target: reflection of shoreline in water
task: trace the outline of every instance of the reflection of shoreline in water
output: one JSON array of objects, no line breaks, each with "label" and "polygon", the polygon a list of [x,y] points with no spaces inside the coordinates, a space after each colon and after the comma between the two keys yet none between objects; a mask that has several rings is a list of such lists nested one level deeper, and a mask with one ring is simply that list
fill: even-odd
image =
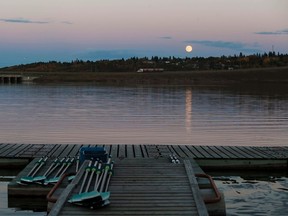
[{"label": "reflection of shoreline in water", "polygon": [[186,131],[189,134],[191,134],[192,124],[192,91],[191,87],[187,87],[186,90],[186,97],[185,110],[185,114],[187,115],[185,115]]}]

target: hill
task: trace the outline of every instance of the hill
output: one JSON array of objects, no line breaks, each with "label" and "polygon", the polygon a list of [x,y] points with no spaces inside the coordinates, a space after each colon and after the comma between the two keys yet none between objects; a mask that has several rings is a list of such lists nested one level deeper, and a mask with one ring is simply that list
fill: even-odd
[{"label": "hill", "polygon": [[186,58],[166,57],[161,58],[156,56],[149,58],[140,58],[134,57],[129,59],[107,60],[91,61],[75,60],[71,62],[58,62],[54,61],[46,62],[40,62],[22,65],[18,65],[10,67],[1,68],[0,71],[17,72],[134,72],[141,68],[161,68],[167,71],[187,71],[210,70],[228,70],[254,68],[288,66],[288,54],[276,54],[271,52],[263,55],[258,54],[247,56],[241,54],[238,56],[228,56],[203,58],[203,57]]}]

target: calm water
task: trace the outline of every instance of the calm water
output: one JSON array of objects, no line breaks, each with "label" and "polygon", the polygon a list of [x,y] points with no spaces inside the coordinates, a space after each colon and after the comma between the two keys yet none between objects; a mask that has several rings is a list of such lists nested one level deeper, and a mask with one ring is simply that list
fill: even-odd
[{"label": "calm water", "polygon": [[65,86],[55,85],[42,86],[36,85],[0,85],[0,142],[5,143],[76,143],[111,144],[115,143],[148,144],[182,144],[205,145],[263,145],[278,146],[288,145],[288,114],[287,110],[288,104],[288,88],[278,90],[273,87],[258,89],[240,89],[218,88],[168,87],[107,87],[80,85],[69,85]]},{"label": "calm water", "polygon": [[238,216],[242,215],[253,216],[288,216],[288,178],[281,176],[270,176],[265,175],[259,176],[255,176],[255,172],[248,177],[246,173],[245,176],[240,176],[236,175],[232,176],[221,176],[217,177],[216,184],[218,189],[224,192],[226,207],[227,215],[232,216]]}]

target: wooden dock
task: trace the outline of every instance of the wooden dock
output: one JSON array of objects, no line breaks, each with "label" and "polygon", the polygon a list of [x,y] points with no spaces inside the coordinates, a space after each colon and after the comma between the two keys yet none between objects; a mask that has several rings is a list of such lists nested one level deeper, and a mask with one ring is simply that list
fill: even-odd
[{"label": "wooden dock", "polygon": [[[236,146],[201,146],[179,145],[127,145],[123,144],[115,145],[92,145],[70,144],[6,144],[2,143],[0,146],[0,166],[7,166],[20,165],[22,160],[26,165],[28,161],[34,158],[45,156],[52,157],[76,156],[82,146],[89,146],[93,147],[100,146],[105,147],[108,153],[115,158],[149,158],[166,157],[172,154],[174,154],[181,158],[194,158],[202,168],[217,168],[220,166],[223,168],[231,168],[235,169],[240,168],[272,168],[287,169],[288,159],[288,147],[258,147]],[[13,164],[11,162],[13,158]]]},{"label": "wooden dock", "polygon": [[[192,193],[195,182],[195,173],[203,173],[202,168],[233,169],[233,170],[246,168],[257,169],[262,168],[287,169],[288,161],[288,147],[261,147],[231,146],[200,146],[178,145],[127,145],[123,144],[115,145],[48,144],[8,144],[2,143],[0,146],[0,166],[10,168],[14,165],[17,166],[30,164],[9,184],[8,189],[9,202],[14,202],[12,207],[17,207],[19,200],[17,197],[24,197],[33,193],[34,197],[26,204],[28,207],[31,200],[35,201],[44,200],[38,198],[46,196],[51,187],[44,188],[40,186],[28,188],[20,186],[15,183],[20,176],[25,176],[38,158],[45,156],[52,158],[74,157],[78,155],[80,147],[105,147],[107,153],[111,155],[116,162],[115,167],[116,172],[111,185],[111,202],[115,203],[110,215],[117,215],[119,212],[132,215],[137,211],[149,214],[161,212],[165,215],[165,207],[170,208],[169,202],[163,202],[163,194],[177,197],[180,191],[179,200],[175,200],[175,210],[184,209],[181,215],[199,213],[198,205],[192,200],[206,197],[205,186],[208,183],[197,178],[197,191]],[[219,204],[206,204],[209,214],[216,211],[216,215],[225,215],[225,203],[224,206],[224,214],[217,213],[219,209]],[[172,153],[183,161],[182,165],[167,163],[167,159]],[[75,206],[63,202],[60,209],[68,214]],[[61,200],[66,200],[72,192],[74,188],[68,187],[72,190],[63,194],[64,188],[69,184],[67,183],[57,195],[57,197],[67,195]],[[184,185],[186,193],[188,185],[190,189],[190,195],[182,193],[179,188],[173,192],[173,189]],[[129,203],[133,203],[135,201],[142,203],[134,213]],[[141,187],[137,188],[140,184],[149,187],[150,191],[148,195],[144,193],[148,188],[140,192]],[[183,199],[189,195],[189,201],[191,205],[181,203],[178,201]],[[142,196],[131,198],[133,190]],[[147,196],[155,198],[155,203],[149,203]],[[143,177],[144,172],[146,177],[151,171],[151,177],[148,183],[148,178]],[[150,212],[146,204],[153,205]],[[151,193],[160,190],[165,192],[155,194]],[[88,215],[92,212],[89,209],[85,211]],[[127,197],[123,195],[123,191],[128,193]],[[38,204],[34,204],[38,205],[43,208],[43,203]],[[172,176],[172,171],[178,175]],[[148,163],[152,168],[148,169]],[[23,207],[23,201],[21,201],[21,207]],[[122,209],[122,205],[128,205]],[[171,208],[168,212],[174,212]],[[139,174],[138,168],[142,171]],[[74,170],[75,166],[70,168]],[[57,214],[61,214],[59,210]],[[166,186],[167,191],[164,190]]]},{"label": "wooden dock", "polygon": [[[184,178],[178,175],[182,171],[177,170],[178,164],[173,164],[170,157],[158,157],[156,158],[119,158],[113,159],[115,163],[114,169],[122,179],[127,185],[122,186],[118,189],[123,191],[133,181],[133,182],[141,180],[139,184],[145,180],[144,183],[149,185],[154,184],[155,188],[158,183],[163,184],[158,180],[163,178],[164,177],[168,177],[174,182],[166,182],[167,189],[170,183],[172,188],[179,177]],[[68,178],[65,178],[57,190],[51,194],[49,200],[54,200],[47,205],[47,201],[45,202],[47,194],[52,190],[52,185],[31,184],[25,185],[18,184],[21,178],[27,175],[39,159],[40,158],[35,158],[8,184],[8,195],[9,199],[8,206],[12,208],[36,209],[39,211],[51,210],[51,204],[55,202],[63,191],[69,185]],[[197,177],[197,189],[199,186],[200,192],[200,196],[205,202],[209,215],[225,215],[225,201],[222,193],[222,199],[212,203],[206,203],[207,197],[209,200],[212,196],[213,200],[217,195],[211,187],[211,185],[207,179]],[[188,178],[191,174],[194,180],[195,177],[194,172],[197,174],[203,174],[204,172],[193,159],[189,159],[189,162],[184,162],[192,164],[186,173],[181,173]],[[52,163],[54,159],[50,157],[38,172],[36,176],[42,176]],[[68,168],[66,173],[72,173],[76,171],[76,161]],[[53,173],[49,174],[49,178],[53,177],[57,171],[57,169],[53,171]],[[132,174],[133,178],[129,179]],[[189,171],[190,174],[185,175]],[[155,177],[157,181],[154,182]],[[170,168],[174,168],[171,171]]]},{"label": "wooden dock", "polygon": [[93,210],[74,205],[67,202],[72,193],[78,193],[80,186],[79,182],[83,175],[88,162],[86,161],[71,184],[65,189],[52,209],[49,216],[66,215],[145,215],[208,215],[206,207],[202,199],[198,185],[190,160],[185,160],[180,164],[174,164],[168,161],[168,158],[163,158],[153,159],[149,158],[137,159],[130,159],[126,158],[124,159],[115,161],[114,170],[114,174],[111,181],[109,189],[111,193],[110,199],[111,203],[108,207]]}]

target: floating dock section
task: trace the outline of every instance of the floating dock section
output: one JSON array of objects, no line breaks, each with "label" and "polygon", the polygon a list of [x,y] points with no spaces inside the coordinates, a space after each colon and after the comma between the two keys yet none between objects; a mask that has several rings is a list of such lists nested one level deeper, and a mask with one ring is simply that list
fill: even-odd
[{"label": "floating dock section", "polygon": [[114,165],[114,173],[108,190],[111,192],[110,205],[99,209],[92,209],[80,207],[66,202],[73,194],[78,193],[80,185],[79,179],[84,173],[84,168],[79,172],[74,180],[71,184],[72,186],[65,189],[52,209],[49,216],[64,215],[128,215],[204,215],[209,215],[201,195],[191,162],[186,160],[179,164],[174,164],[163,158],[155,159],[126,159],[116,161]]},{"label": "floating dock section", "polygon": [[8,144],[2,143],[0,146],[0,166],[4,167],[7,166],[17,166],[25,164],[35,158],[44,156],[53,157],[63,157],[67,156],[74,157],[78,154],[80,148],[84,146],[89,147],[96,147],[98,146],[105,147],[109,155],[113,155],[114,158],[144,158],[167,157],[172,154],[174,154],[180,158],[192,158],[203,168],[216,169],[218,170],[220,166],[223,169],[258,169],[287,169],[288,161],[288,146],[276,147],[261,147],[239,146],[207,146],[173,145],[127,145],[123,144],[107,145],[100,145],[62,144]]}]

